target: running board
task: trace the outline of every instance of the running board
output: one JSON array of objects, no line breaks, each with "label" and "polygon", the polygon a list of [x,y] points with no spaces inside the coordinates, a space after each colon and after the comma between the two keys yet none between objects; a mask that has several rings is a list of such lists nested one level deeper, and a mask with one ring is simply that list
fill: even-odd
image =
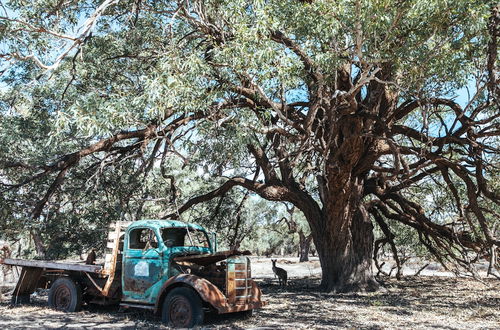
[{"label": "running board", "polygon": [[150,305],[146,305],[130,303],[120,303],[120,307],[129,308],[137,308],[150,310],[154,310],[155,308],[154,306]]}]

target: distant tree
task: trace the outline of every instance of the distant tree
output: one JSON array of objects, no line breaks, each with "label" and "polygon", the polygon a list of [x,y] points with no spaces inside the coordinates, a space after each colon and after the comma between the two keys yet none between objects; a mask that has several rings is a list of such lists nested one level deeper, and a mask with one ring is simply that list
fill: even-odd
[{"label": "distant tree", "polygon": [[[499,121],[498,40],[499,6],[493,1],[442,0],[380,1],[357,0],[277,1],[246,0],[138,1],[69,2],[40,0],[29,3],[10,1],[1,20],[3,81],[2,116],[20,116],[38,109],[48,112],[61,132],[78,132],[77,136],[91,137],[86,145],[24,168],[12,152],[6,171],[22,171],[24,177],[15,183],[21,192],[27,181],[45,187],[31,213],[31,222],[38,222],[46,206],[60,193],[63,182],[87,158],[98,157],[103,167],[112,167],[115,161],[136,155],[141,172],[153,167],[167,155],[177,155],[186,164],[204,166],[220,187],[187,200],[176,212],[165,212],[164,216],[175,216],[202,202],[220,197],[238,185],[268,200],[291,203],[303,213],[309,224],[322,268],[322,288],[329,291],[372,290],[378,287],[372,272],[373,221],[378,223],[389,241],[395,240],[386,222],[398,222],[417,230],[420,240],[439,261],[468,265],[470,254],[490,255],[500,244],[490,220],[491,206],[500,203],[499,192],[488,182],[495,167],[490,160],[498,151]],[[446,217],[433,216],[425,206],[426,200],[414,194],[415,187],[431,183],[452,194],[454,205]],[[456,101],[456,95],[470,85],[468,101]]]},{"label": "distant tree", "polygon": [[289,215],[288,217],[283,217],[280,221],[285,222],[288,228],[289,234],[298,234],[299,238],[298,245],[298,252],[299,262],[309,261],[309,252],[311,247],[312,239],[312,233],[306,234],[302,224],[297,220],[297,216],[295,213],[295,207],[290,208],[286,208]]}]

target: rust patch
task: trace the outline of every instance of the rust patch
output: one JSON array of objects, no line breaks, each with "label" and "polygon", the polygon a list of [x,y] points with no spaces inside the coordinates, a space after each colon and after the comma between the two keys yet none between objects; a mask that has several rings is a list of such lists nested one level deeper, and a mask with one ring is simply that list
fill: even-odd
[{"label": "rust patch", "polygon": [[127,291],[140,292],[139,287],[136,280],[132,278],[128,278],[127,276],[124,281],[124,290]]},{"label": "rust patch", "polygon": [[143,259],[132,259],[125,264],[124,275],[124,291],[128,291],[140,293],[143,293],[158,281],[161,273],[161,266],[152,262],[148,264],[148,276],[137,276],[135,273],[135,267],[137,264],[136,260],[140,261]]},{"label": "rust patch", "polygon": [[[168,280],[162,287],[161,292],[168,292],[169,288],[173,285],[177,283],[182,283],[186,284],[190,286],[197,291],[203,301],[207,302],[211,305],[218,310],[224,310],[227,306],[227,300],[224,294],[214,284],[203,278],[190,274],[182,274],[173,277]],[[161,302],[161,300],[164,296],[163,294],[158,296],[155,307],[155,309],[157,312]]]},{"label": "rust patch", "polygon": [[247,269],[246,264],[240,263],[242,264],[235,264],[235,270],[240,271],[245,271]]}]

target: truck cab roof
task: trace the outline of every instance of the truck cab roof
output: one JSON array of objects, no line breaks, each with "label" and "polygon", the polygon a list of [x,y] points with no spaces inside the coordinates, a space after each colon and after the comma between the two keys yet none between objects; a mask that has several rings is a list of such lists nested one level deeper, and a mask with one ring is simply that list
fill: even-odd
[{"label": "truck cab roof", "polygon": [[192,223],[187,223],[182,221],[174,220],[170,220],[148,219],[133,221],[127,228],[130,229],[140,227],[159,228],[157,229],[164,228],[188,228],[193,230],[197,230],[206,231],[202,226]]}]

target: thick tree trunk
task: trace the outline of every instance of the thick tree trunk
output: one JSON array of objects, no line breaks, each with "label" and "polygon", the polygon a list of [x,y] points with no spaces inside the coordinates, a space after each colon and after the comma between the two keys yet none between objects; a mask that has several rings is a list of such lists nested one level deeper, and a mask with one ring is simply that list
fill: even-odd
[{"label": "thick tree trunk", "polygon": [[[343,224],[346,228],[340,228],[336,226],[332,226],[323,234],[321,238],[315,241],[322,268],[322,275],[321,288],[326,291],[344,292],[359,291],[373,291],[377,290],[379,286],[374,277],[372,269],[373,239],[373,226],[365,209],[361,205],[356,212],[348,217],[344,218]],[[326,219],[327,224],[333,221]]]},{"label": "thick tree trunk", "polygon": [[362,204],[363,192],[363,178],[339,180],[334,192],[330,185],[330,194],[323,194],[323,202],[324,206],[320,217],[313,217],[304,212],[312,231],[315,246],[321,263],[322,271],[321,289],[327,291],[341,292],[358,291],[376,291],[379,286],[373,275],[372,266],[373,246],[374,242],[373,227],[368,213]]}]

